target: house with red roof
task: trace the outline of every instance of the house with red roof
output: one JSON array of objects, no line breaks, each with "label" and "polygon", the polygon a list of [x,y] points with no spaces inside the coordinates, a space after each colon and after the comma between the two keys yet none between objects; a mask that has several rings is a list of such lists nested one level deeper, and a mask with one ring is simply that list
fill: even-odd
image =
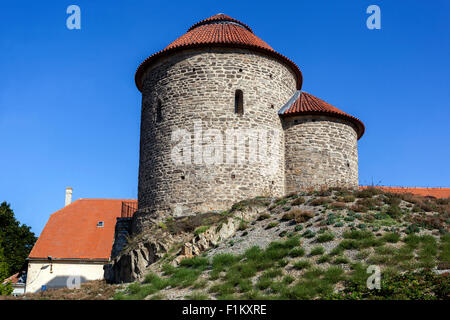
[{"label": "house with red roof", "polygon": [[103,266],[110,261],[115,234],[116,219],[129,216],[130,208],[136,208],[137,201],[126,199],[78,199],[72,203],[66,199],[66,206],[51,215],[40,236],[29,255],[26,288],[26,292],[35,292],[49,288],[76,287],[84,281],[103,279]]}]

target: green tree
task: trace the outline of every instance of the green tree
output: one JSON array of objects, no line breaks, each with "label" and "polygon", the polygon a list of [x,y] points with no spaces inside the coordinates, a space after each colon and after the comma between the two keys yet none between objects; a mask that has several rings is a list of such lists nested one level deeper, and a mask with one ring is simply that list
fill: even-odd
[{"label": "green tree", "polygon": [[19,223],[15,217],[13,211],[8,203],[4,202],[0,204],[0,280],[3,275],[5,268],[6,270],[6,277],[19,271],[25,264],[28,256],[33,246],[37,239],[32,231],[30,231],[30,227]]},{"label": "green tree", "polygon": [[4,279],[8,277],[9,273],[8,269],[8,265],[6,261],[6,259],[3,253],[3,248],[0,240],[0,296],[3,295],[9,295],[12,293],[13,289],[11,283],[3,284],[2,284]]}]

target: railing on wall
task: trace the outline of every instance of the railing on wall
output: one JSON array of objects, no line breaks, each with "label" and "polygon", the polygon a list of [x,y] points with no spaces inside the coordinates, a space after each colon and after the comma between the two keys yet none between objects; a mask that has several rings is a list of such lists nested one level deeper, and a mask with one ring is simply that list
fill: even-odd
[{"label": "railing on wall", "polygon": [[133,217],[134,213],[137,211],[138,207],[137,201],[123,201],[122,204],[121,217],[124,218],[129,218]]}]

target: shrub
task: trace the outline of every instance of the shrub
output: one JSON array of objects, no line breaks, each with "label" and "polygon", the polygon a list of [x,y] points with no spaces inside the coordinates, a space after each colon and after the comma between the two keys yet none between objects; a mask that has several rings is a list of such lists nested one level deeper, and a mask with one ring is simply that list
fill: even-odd
[{"label": "shrub", "polygon": [[399,241],[400,239],[400,234],[392,232],[391,233],[387,233],[383,235],[382,239],[385,241],[392,243],[395,243]]},{"label": "shrub", "polygon": [[393,195],[387,195],[389,196],[385,199],[385,203],[390,205],[391,206],[399,206],[401,202],[401,199],[396,197]]},{"label": "shrub", "polygon": [[307,229],[303,234],[302,236],[306,238],[311,238],[315,237],[316,234],[312,231],[309,229]]},{"label": "shrub", "polygon": [[283,215],[281,218],[282,221],[286,221],[293,220],[295,216],[293,212],[289,212],[284,214]]},{"label": "shrub", "polygon": [[325,280],[334,284],[340,281],[344,278],[344,271],[342,268],[333,266],[326,270],[323,276]]},{"label": "shrub", "polygon": [[343,250],[347,250],[358,249],[360,246],[358,242],[354,239],[345,239],[340,242],[339,247],[343,249]]},{"label": "shrub", "polygon": [[330,207],[331,209],[340,210],[347,208],[346,204],[344,202],[340,202],[336,201],[338,202],[334,202],[330,204]]},{"label": "shrub", "polygon": [[310,252],[310,255],[313,256],[318,255],[322,255],[325,251],[325,249],[321,246],[317,246],[313,248],[312,248]]},{"label": "shrub", "polygon": [[361,198],[371,198],[376,195],[385,193],[382,190],[374,188],[375,187],[371,187],[360,191],[356,191],[355,194],[356,197]]},{"label": "shrub", "polygon": [[296,231],[301,231],[303,228],[303,226],[301,225],[296,225],[294,229]]},{"label": "shrub", "polygon": [[347,203],[355,201],[355,197],[352,195],[344,195],[346,196],[339,197],[338,200],[339,201]]},{"label": "shrub", "polygon": [[299,257],[304,255],[305,253],[305,249],[303,248],[296,248],[292,249],[289,253],[289,256],[294,257]]},{"label": "shrub", "polygon": [[351,205],[351,209],[356,212],[366,212],[370,209],[369,208],[363,205],[356,203],[352,206]]},{"label": "shrub", "polygon": [[257,220],[260,221],[270,218],[270,214],[266,213],[262,213],[262,214],[258,216]]},{"label": "shrub", "polygon": [[320,197],[318,198],[317,198],[310,200],[309,205],[314,206],[318,206],[326,204],[330,202],[330,200],[328,198],[324,197]]},{"label": "shrub", "polygon": [[339,256],[334,259],[333,264],[345,264],[349,263],[349,260],[344,256]]},{"label": "shrub", "polygon": [[321,255],[323,256],[319,257],[318,262],[320,264],[327,262],[329,262],[331,259],[332,258],[328,255]]},{"label": "shrub", "polygon": [[390,206],[386,212],[390,217],[394,219],[400,217],[402,213],[401,209],[397,206]]},{"label": "shrub", "polygon": [[313,217],[314,217],[314,212],[308,210],[304,210],[297,208],[296,209],[292,209],[287,213],[283,215],[282,220],[295,220],[296,223],[302,223],[307,221]]},{"label": "shrub", "polygon": [[241,258],[232,254],[226,253],[222,254],[219,254],[214,256],[212,260],[212,265],[213,269],[219,271],[223,271],[227,268],[238,262]]},{"label": "shrub", "polygon": [[317,237],[317,241],[320,243],[328,242],[333,240],[334,238],[334,234],[329,232],[325,232]]},{"label": "shrub", "polygon": [[304,197],[299,196],[298,198],[297,196],[297,198],[293,200],[291,204],[294,205],[300,205],[304,203],[306,202],[304,201],[306,201]]},{"label": "shrub", "polygon": [[238,230],[241,231],[242,231],[248,228],[248,224],[247,222],[242,220],[239,225]]},{"label": "shrub", "polygon": [[293,267],[298,270],[300,270],[308,268],[312,265],[311,264],[308,260],[300,260],[295,263],[294,263]]},{"label": "shrub", "polygon": [[197,227],[194,231],[194,234],[198,236],[199,235],[202,233],[203,233],[208,230],[210,226],[201,226]]},{"label": "shrub", "polygon": [[278,222],[274,221],[270,222],[266,227],[266,229],[270,229],[278,226],[279,224]]}]

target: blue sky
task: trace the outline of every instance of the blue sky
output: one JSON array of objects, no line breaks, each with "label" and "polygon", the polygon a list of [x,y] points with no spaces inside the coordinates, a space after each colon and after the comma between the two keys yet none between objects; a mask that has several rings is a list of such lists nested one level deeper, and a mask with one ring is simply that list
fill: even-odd
[{"label": "blue sky", "polygon": [[[230,1],[88,1],[75,0],[71,1],[14,1],[2,2],[0,13],[0,199],[10,203],[20,221],[31,226],[35,234],[41,232],[50,214],[64,206],[64,187],[74,187],[74,198],[137,198],[140,108],[141,96],[134,84],[134,73],[140,62],[184,33],[193,23],[220,12],[227,14],[251,26],[255,33],[275,49],[298,64],[304,75],[303,89],[361,119],[366,124],[366,133],[359,142],[360,184],[372,184],[403,186],[437,186],[450,187],[449,152],[450,96],[450,1],[430,1]],[[376,3],[381,9],[381,30],[369,30],[366,26],[366,7]],[[66,29],[66,7],[76,3],[81,9],[81,30]]]}]

